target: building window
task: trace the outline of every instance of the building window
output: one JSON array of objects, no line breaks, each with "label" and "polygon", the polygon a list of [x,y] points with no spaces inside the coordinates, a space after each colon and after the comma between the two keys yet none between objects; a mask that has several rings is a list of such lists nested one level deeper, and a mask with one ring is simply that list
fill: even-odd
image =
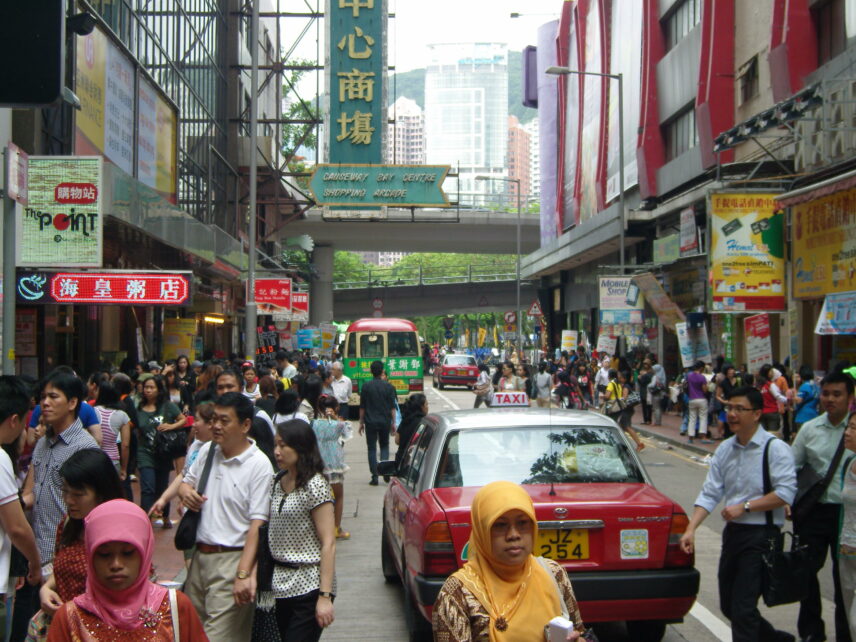
[{"label": "building window", "polygon": [[665,21],[665,39],[667,52],[676,46],[701,20],[701,0],[682,0],[668,16]]},{"label": "building window", "polygon": [[822,2],[816,2],[811,9],[816,31],[818,47],[818,64],[822,65],[845,51],[846,47],[845,6],[845,0],[826,0]]},{"label": "building window", "polygon": [[741,67],[738,73],[740,88],[740,104],[745,103],[751,99],[757,97],[759,93],[758,56],[756,55]]},{"label": "building window", "polygon": [[695,120],[694,106],[691,105],[680,112],[670,121],[664,127],[664,135],[667,160],[671,161],[698,144],[698,137]]}]

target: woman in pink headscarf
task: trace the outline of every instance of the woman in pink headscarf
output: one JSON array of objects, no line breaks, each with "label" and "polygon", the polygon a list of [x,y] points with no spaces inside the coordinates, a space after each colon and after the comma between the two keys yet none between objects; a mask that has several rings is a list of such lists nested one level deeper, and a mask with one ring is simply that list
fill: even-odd
[{"label": "woman in pink headscarf", "polygon": [[101,504],[91,511],[85,520],[85,544],[88,570],[85,593],[64,604],[57,612],[48,633],[48,642],[54,642],[161,641],[165,642],[177,639],[183,642],[207,641],[202,625],[189,599],[182,592],[172,591],[149,581],[148,574],[154,551],[154,538],[151,524],[145,512],[135,504],[121,498]]}]

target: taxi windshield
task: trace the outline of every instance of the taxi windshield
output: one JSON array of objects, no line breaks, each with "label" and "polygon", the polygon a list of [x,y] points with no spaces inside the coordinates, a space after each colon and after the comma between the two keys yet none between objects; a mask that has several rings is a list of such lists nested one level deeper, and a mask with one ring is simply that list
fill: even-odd
[{"label": "taxi windshield", "polygon": [[521,484],[619,482],[644,483],[643,474],[617,431],[608,427],[586,426],[539,427],[539,426],[465,431],[451,432],[447,438],[435,481],[435,487],[481,486],[499,478]]}]

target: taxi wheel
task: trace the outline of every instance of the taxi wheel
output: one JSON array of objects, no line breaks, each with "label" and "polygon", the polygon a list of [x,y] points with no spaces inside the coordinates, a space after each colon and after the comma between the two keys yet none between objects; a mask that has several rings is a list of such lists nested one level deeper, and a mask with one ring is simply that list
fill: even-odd
[{"label": "taxi wheel", "polygon": [[398,583],[400,580],[390,549],[388,540],[386,523],[384,521],[382,529],[381,554],[382,572],[386,583]]},{"label": "taxi wheel", "polygon": [[640,642],[660,642],[665,635],[666,627],[666,623],[661,621],[651,620],[638,620],[636,621],[629,621],[626,623],[628,632],[630,639],[636,640]]},{"label": "taxi wheel", "polygon": [[430,642],[433,638],[432,625],[424,617],[415,604],[409,585],[407,581],[403,581],[405,609],[405,620],[409,636],[409,642]]}]

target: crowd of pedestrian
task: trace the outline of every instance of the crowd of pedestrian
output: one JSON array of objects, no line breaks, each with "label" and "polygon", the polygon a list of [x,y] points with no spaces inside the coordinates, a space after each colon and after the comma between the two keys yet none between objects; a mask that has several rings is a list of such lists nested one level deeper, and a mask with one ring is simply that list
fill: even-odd
[{"label": "crowd of pedestrian", "polygon": [[[335,577],[335,542],[351,537],[341,526],[345,473],[343,443],[352,436],[348,404],[352,387],[340,362],[280,350],[268,367],[236,359],[193,362],[183,356],[168,362],[122,363],[122,369],[104,368],[84,379],[67,366],[58,367],[38,382],[10,376],[0,377],[0,526],[15,549],[0,548],[0,571],[12,611],[6,613],[12,640],[315,640],[334,619]],[[158,585],[152,528],[176,529],[176,543],[188,539],[184,593]],[[262,559],[269,560],[270,577],[262,584],[256,574]]]}]

